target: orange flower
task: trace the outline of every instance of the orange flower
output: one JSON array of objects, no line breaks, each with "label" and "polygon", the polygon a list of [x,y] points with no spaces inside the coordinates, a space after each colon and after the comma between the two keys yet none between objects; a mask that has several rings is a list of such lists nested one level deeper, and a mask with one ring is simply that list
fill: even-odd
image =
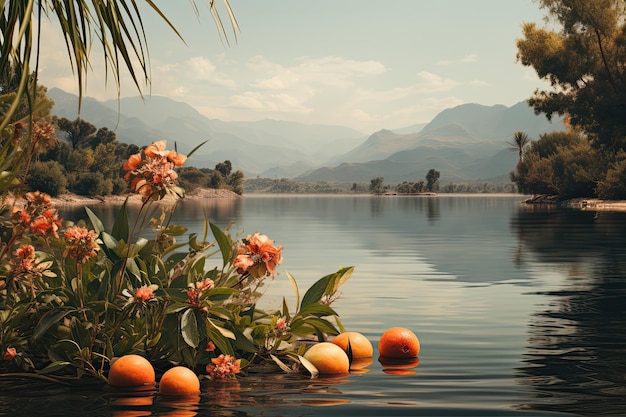
[{"label": "orange flower", "polygon": [[136,300],[146,302],[144,301],[149,301],[155,298],[154,291],[158,290],[158,286],[154,284],[150,285],[144,285],[136,290],[135,294],[135,298]]},{"label": "orange flower", "polygon": [[253,235],[249,235],[242,241],[242,245],[237,248],[238,255],[233,261],[233,266],[235,266],[240,274],[247,272],[251,273],[255,278],[259,278],[263,276],[274,275],[276,266],[282,262],[282,246],[275,246],[272,240],[266,236],[257,232]]},{"label": "orange flower", "polygon": [[123,168],[127,173],[124,178],[127,180],[130,178],[131,171],[132,171],[138,168],[141,162],[141,153],[138,153],[131,155],[128,160],[124,163]]},{"label": "orange flower", "polygon": [[64,237],[67,241],[66,253],[68,253],[70,257],[80,263],[84,263],[90,258],[96,256],[97,252],[100,248],[96,241],[97,235],[95,231],[85,229],[87,228],[76,226],[71,226],[64,232]]},{"label": "orange flower", "polygon": [[206,370],[213,379],[217,379],[234,378],[236,374],[240,372],[241,368],[241,359],[236,360],[233,356],[221,354],[216,358],[211,358],[212,363],[206,365]]},{"label": "orange flower", "polygon": [[31,245],[22,245],[22,246],[18,248],[15,252],[16,256],[22,259],[34,259],[34,254],[35,250],[33,246]]},{"label": "orange flower", "polygon": [[166,158],[176,166],[183,166],[187,159],[187,156],[180,154],[179,154],[175,151],[169,151]]},{"label": "orange flower", "polygon": [[164,140],[160,140],[162,141],[155,142],[145,148],[144,153],[146,157],[151,158],[162,157],[166,155],[165,150],[166,145],[166,141]]},{"label": "orange flower", "polygon": [[12,347],[7,347],[3,356],[3,359],[6,361],[10,361],[14,359],[17,354],[16,349]]}]

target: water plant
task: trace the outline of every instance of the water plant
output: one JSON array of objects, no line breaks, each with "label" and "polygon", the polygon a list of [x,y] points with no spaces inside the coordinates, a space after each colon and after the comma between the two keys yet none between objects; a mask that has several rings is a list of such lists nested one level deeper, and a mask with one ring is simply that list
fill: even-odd
[{"label": "water plant", "polygon": [[[209,378],[228,378],[251,371],[260,363],[288,371],[298,370],[307,341],[322,341],[345,330],[331,304],[337,297],[339,287],[352,275],[353,267],[342,268],[316,281],[301,297],[295,278],[287,272],[296,294],[296,308],[290,309],[285,298],[279,309],[260,308],[261,288],[273,279],[282,260],[282,247],[260,232],[237,239],[206,219],[202,237],[170,222],[177,203],[185,191],[177,185],[176,169],[184,164],[187,156],[166,149],[166,141],[155,142],[129,158],[122,169],[131,191],[142,196],[138,212],[132,217],[128,199],[120,206],[114,224],[106,225],[87,207],[84,220],[72,222],[61,219],[49,196],[37,191],[23,192],[20,187],[24,164],[8,164],[12,160],[25,160],[23,153],[32,137],[28,122],[7,127],[1,135],[0,172],[0,326],[0,374],[20,373],[59,380],[75,380],[88,376],[105,381],[113,359],[134,353],[148,359],[156,369],[165,370],[181,364]],[[167,198],[175,204],[161,204]]]}]

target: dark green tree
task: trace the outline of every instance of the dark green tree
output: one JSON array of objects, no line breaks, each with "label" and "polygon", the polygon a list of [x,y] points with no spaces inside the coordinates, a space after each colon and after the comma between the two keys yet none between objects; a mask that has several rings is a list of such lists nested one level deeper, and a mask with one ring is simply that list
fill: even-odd
[{"label": "dark green tree", "polygon": [[626,47],[625,0],[537,0],[541,7],[547,10],[552,22],[557,23],[561,28],[542,28],[533,23],[525,23],[523,27],[523,37],[517,41],[518,59],[523,65],[533,67],[540,78],[550,82],[551,90],[536,90],[529,103],[537,113],[545,113],[550,120],[555,114],[564,116],[571,127],[586,133],[594,144],[602,149],[611,161],[618,152],[626,148]]},{"label": "dark green tree", "polygon": [[37,162],[34,162],[30,168],[26,183],[31,190],[38,190],[46,193],[54,197],[66,191],[66,189],[68,182],[62,166],[56,161],[41,161]]},{"label": "dark green tree", "polygon": [[440,172],[434,169],[431,169],[427,172],[426,177],[426,188],[425,186],[426,191],[430,192],[434,192],[438,191],[439,187],[439,184]]},{"label": "dark green tree", "polygon": [[383,182],[384,184],[384,178],[382,177],[377,177],[373,179],[371,179],[371,180],[369,188],[370,192],[376,194],[380,194],[384,193],[384,187]]},{"label": "dark green tree", "polygon": [[97,129],[94,125],[80,118],[72,120],[63,117],[55,120],[60,131],[65,132],[66,138],[69,142],[74,150],[84,147],[89,146],[92,138],[96,133]]}]

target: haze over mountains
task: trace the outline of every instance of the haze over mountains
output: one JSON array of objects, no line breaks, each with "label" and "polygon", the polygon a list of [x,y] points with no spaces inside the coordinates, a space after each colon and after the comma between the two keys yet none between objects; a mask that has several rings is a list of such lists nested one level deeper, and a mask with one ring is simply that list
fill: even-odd
[{"label": "haze over mountains", "polygon": [[[226,122],[206,117],[187,104],[164,97],[152,96],[143,100],[139,97],[125,98],[101,102],[91,98],[83,98],[80,117],[98,127],[107,127],[116,132],[119,141],[143,146],[157,140],[167,139],[169,148],[176,142],[180,152],[186,153],[204,141],[209,140],[190,159],[188,165],[213,168],[219,161],[230,160],[235,169],[242,169],[247,177],[288,178],[301,181],[367,182],[376,177],[384,177],[387,184],[422,180],[430,168],[440,171],[442,184],[481,181],[499,183],[509,183],[508,173],[513,170],[517,161],[517,154],[509,150],[506,141],[511,139],[515,131],[524,131],[533,139],[538,139],[540,134],[563,129],[561,120],[548,122],[543,115],[536,116],[524,101],[511,107],[467,104],[444,110],[429,123],[391,130],[382,130],[369,135],[344,126],[312,125],[268,119],[254,122]],[[52,87],[47,95],[54,100],[53,114],[73,120],[78,116],[78,97]]]}]

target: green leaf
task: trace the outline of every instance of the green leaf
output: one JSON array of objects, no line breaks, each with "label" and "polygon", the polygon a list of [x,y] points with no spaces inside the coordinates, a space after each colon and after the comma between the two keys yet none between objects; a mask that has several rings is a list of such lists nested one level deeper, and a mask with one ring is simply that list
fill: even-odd
[{"label": "green leaf", "polygon": [[277,357],[275,355],[271,354],[270,356],[275,363],[284,371],[287,373],[293,373],[293,370],[285,364]]},{"label": "green leaf", "polygon": [[294,276],[287,271],[286,270],[286,274],[294,289],[295,294],[296,298],[296,310],[300,308],[300,298],[299,289],[296,281]]},{"label": "green leaf", "polygon": [[115,219],[115,222],[111,234],[113,236],[118,240],[128,241],[130,232],[129,229],[129,223],[128,218],[127,205],[128,199],[126,199],[122,205]]},{"label": "green leaf", "polygon": [[223,260],[223,266],[225,267],[230,260],[232,252],[232,242],[229,236],[223,232],[220,228],[212,223],[210,223],[210,227],[211,231],[217,242],[221,252]]},{"label": "green leaf", "polygon": [[214,326],[213,323],[207,322],[206,326],[207,334],[208,338],[214,343],[221,353],[228,355],[234,356],[235,354],[234,350],[230,342],[227,338],[223,336],[219,329]]},{"label": "green leaf", "polygon": [[34,331],[32,336],[32,340],[35,341],[45,334],[48,330],[52,326],[59,323],[59,321],[69,313],[70,309],[62,308],[54,309],[44,314]]},{"label": "green leaf", "polygon": [[305,294],[302,300],[301,304],[301,308],[303,308],[310,304],[316,303],[320,301],[322,297],[325,293],[331,278],[332,278],[332,275],[328,275],[321,278],[310,287]]},{"label": "green leaf", "polygon": [[38,374],[46,374],[53,373],[69,365],[71,365],[71,362],[65,361],[55,361],[46,366],[46,367],[38,372]]},{"label": "green leaf", "polygon": [[221,335],[229,339],[235,340],[236,338],[235,334],[232,331],[220,326],[216,325],[213,320],[208,319],[209,324],[219,331]]},{"label": "green leaf", "polygon": [[298,357],[301,363],[304,367],[311,375],[312,379],[318,376],[319,374],[319,370],[309,361],[302,356],[299,355]]},{"label": "green leaf", "polygon": [[106,230],[105,229],[103,223],[89,207],[85,207],[85,210],[93,226],[95,231],[99,234]]},{"label": "green leaf", "polygon": [[289,317],[289,311],[285,296],[284,298],[283,296],[283,302],[282,315],[285,317]]},{"label": "green leaf", "polygon": [[326,316],[336,316],[337,314],[335,310],[331,307],[323,304],[317,303],[313,303],[315,304],[310,304],[302,308],[298,313],[299,316],[305,317],[311,315],[319,317]]},{"label": "green leaf", "polygon": [[190,347],[196,348],[200,344],[200,339],[196,317],[193,309],[189,308],[182,314],[181,319],[181,331],[183,339]]}]

